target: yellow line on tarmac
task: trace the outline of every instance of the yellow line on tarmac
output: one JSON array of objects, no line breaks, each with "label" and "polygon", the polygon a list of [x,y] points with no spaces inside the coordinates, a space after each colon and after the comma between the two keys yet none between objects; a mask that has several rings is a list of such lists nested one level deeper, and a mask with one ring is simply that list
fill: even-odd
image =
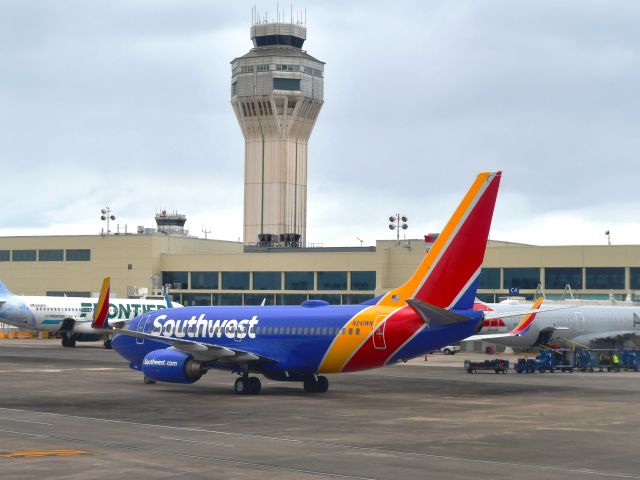
[{"label": "yellow line on tarmac", "polygon": [[46,456],[68,456],[90,454],[90,452],[85,451],[81,450],[67,449],[62,449],[58,450],[24,450],[4,451],[0,451],[0,457],[11,458],[39,457]]}]

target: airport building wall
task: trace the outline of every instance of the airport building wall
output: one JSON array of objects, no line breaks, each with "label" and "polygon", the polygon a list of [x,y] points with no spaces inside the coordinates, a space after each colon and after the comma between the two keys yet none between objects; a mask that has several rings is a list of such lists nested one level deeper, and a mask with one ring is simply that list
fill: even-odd
[{"label": "airport building wall", "polygon": [[[185,305],[201,304],[227,305],[238,304],[297,304],[306,299],[323,299],[333,303],[358,303],[400,285],[411,275],[423,257],[426,247],[422,240],[405,240],[398,244],[392,240],[378,240],[375,247],[328,248],[262,248],[245,246],[239,242],[151,234],[145,235],[0,237],[0,277],[13,292],[28,295],[85,295],[97,292],[105,275],[112,276],[112,291],[118,298],[152,292],[164,284],[170,284],[173,297]],[[568,297],[567,283],[575,297],[607,300],[612,293],[617,300],[640,293],[640,245],[584,246],[536,246],[489,241],[480,281],[479,297],[487,301],[497,301],[515,287],[519,295],[531,298],[541,287],[550,298]]]}]

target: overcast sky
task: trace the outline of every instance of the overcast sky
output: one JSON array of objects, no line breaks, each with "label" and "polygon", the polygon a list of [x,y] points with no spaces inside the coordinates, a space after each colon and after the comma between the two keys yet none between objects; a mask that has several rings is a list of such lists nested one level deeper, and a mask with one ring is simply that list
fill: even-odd
[{"label": "overcast sky", "polygon": [[[609,229],[613,244],[640,242],[640,1],[456,1],[310,1],[294,4],[294,11],[307,8],[307,52],[325,62],[325,102],[309,143],[308,241],[328,246],[374,244],[376,239],[394,238],[386,217],[397,212],[409,216],[409,239],[440,230],[479,171],[499,169],[504,172],[491,234],[494,239],[541,244],[604,244]],[[230,61],[250,50],[251,6],[275,16],[276,2],[193,0],[55,0],[1,0],[0,5],[0,136],[1,194],[0,235],[95,234],[103,227],[98,210],[109,205],[121,227],[154,226],[153,216],[160,208],[185,213],[191,234],[234,240],[242,237],[244,140],[230,104]]]}]

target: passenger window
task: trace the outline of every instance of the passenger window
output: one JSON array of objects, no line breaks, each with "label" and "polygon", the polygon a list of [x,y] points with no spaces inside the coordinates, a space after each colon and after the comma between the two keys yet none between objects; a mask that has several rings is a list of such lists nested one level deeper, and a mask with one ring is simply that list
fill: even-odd
[{"label": "passenger window", "polygon": [[273,331],[273,328],[272,327],[268,327],[268,334],[271,335]]},{"label": "passenger window", "polygon": [[280,327],[279,331],[280,335],[283,335],[285,331],[285,328],[284,327]]},{"label": "passenger window", "polygon": [[291,334],[291,328],[289,327],[287,327],[285,331],[286,336],[287,335]]},{"label": "passenger window", "polygon": [[315,328],[310,328],[310,330],[309,334],[311,335],[315,335]]},{"label": "passenger window", "polygon": [[306,335],[308,335],[309,328],[307,327],[305,327],[304,330],[303,334]]},{"label": "passenger window", "polygon": [[346,328],[342,328],[341,330],[341,334],[344,335],[346,334]]},{"label": "passenger window", "polygon": [[360,328],[356,328],[356,332],[355,333],[356,335],[360,335]]},{"label": "passenger window", "polygon": [[327,328],[325,327],[326,328],[322,328],[322,335],[327,335]]},{"label": "passenger window", "polygon": [[348,334],[351,335],[352,335],[353,331],[353,328],[349,328],[348,330]]}]

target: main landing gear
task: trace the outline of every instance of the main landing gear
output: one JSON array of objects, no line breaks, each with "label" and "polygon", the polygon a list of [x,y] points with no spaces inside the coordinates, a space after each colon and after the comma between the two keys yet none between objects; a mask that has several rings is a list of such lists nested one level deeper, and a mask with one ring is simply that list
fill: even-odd
[{"label": "main landing gear", "polygon": [[261,389],[261,383],[258,377],[250,377],[247,375],[243,375],[236,380],[234,387],[235,393],[243,395],[256,395],[260,393]]},{"label": "main landing gear", "polygon": [[65,347],[75,347],[76,343],[76,339],[72,335],[68,333],[64,333],[62,337],[62,346]]},{"label": "main landing gear", "polygon": [[112,341],[111,337],[106,337],[103,342],[105,350],[106,349],[112,349]]},{"label": "main landing gear", "polygon": [[327,378],[323,376],[310,376],[304,379],[303,386],[305,393],[327,393],[329,386],[329,382]]}]

